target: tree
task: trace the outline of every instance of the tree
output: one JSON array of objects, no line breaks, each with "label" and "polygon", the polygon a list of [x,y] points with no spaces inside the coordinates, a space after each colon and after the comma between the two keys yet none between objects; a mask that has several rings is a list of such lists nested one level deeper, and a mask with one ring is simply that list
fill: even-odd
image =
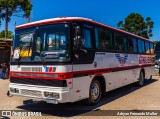
[{"label": "tree", "polygon": [[123,21],[119,21],[117,24],[117,25],[119,28],[128,32],[130,32],[143,37],[148,38],[153,36],[152,31],[154,23],[153,20],[152,22],[150,17],[147,17],[144,21],[144,19],[140,14],[136,13],[132,13],[126,17],[124,23]]},{"label": "tree", "polygon": [[152,42],[154,42],[154,48],[155,48],[157,44],[157,43],[160,41],[156,40]]},{"label": "tree", "polygon": [[2,21],[5,16],[4,12],[3,14],[1,9],[0,7],[0,27],[1,25],[1,19]]},{"label": "tree", "polygon": [[3,21],[4,18],[5,22],[5,38],[7,38],[8,34],[8,23],[10,20],[12,15],[15,13],[18,14],[16,13],[24,12],[23,15],[23,17],[27,17],[25,18],[29,17],[32,9],[32,4],[31,6],[30,0],[0,0],[0,13],[1,11],[0,16],[2,17],[0,17]]},{"label": "tree", "polygon": [[[8,31],[8,36],[6,37],[10,39],[13,38],[13,32],[12,31]],[[0,38],[5,38],[5,30],[4,30],[0,32]]]}]

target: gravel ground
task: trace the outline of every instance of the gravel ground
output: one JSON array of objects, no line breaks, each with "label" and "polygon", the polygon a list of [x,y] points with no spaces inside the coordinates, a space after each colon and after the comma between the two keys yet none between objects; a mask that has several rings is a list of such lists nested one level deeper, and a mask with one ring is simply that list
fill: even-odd
[{"label": "gravel ground", "polygon": [[[9,80],[1,80],[0,78],[0,110],[22,110],[31,112],[32,111],[39,111],[44,115],[48,115],[46,116],[41,116],[43,117],[38,116],[39,119],[62,118],[74,118],[79,119],[79,118],[83,119],[84,118],[91,119],[95,118],[106,119],[124,119],[122,118],[129,119],[138,118],[145,119],[149,119],[153,118],[156,119],[160,119],[160,116],[107,116],[106,115],[107,112],[104,110],[130,110],[134,112],[138,112],[141,110],[160,110],[160,97],[159,93],[160,91],[160,80],[158,76],[154,76],[152,80],[147,80],[144,87],[139,87],[134,84],[129,85],[113,91],[106,93],[99,104],[95,106],[85,106],[81,101],[74,103],[59,104],[59,105],[48,104],[41,102],[37,103],[33,103],[30,99],[22,97],[15,97],[17,96],[9,97],[7,95],[7,89],[9,84]],[[35,119],[38,117],[27,117],[23,116],[23,117],[18,116],[14,117],[13,116],[8,118],[15,119]],[[126,112],[124,111],[119,111],[122,112]],[[160,115],[160,111],[159,112],[158,114]],[[102,116],[97,116],[97,115],[101,115]],[[114,112],[109,112],[111,113],[115,112],[113,111]],[[80,111],[75,111],[78,110]],[[3,118],[5,117],[0,117]]]}]

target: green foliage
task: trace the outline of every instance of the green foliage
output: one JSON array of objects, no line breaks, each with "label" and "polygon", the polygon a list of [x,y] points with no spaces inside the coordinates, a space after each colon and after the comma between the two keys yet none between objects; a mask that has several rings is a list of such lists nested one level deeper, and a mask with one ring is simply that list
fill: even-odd
[{"label": "green foliage", "polygon": [[136,13],[132,13],[126,17],[124,23],[123,21],[119,21],[117,24],[117,25],[119,28],[128,32],[130,32],[143,37],[148,38],[153,36],[152,31],[154,23],[153,20],[152,22],[150,17],[147,17],[144,21],[144,18],[139,14]]},{"label": "green foliage", "polygon": [[156,44],[160,41],[154,41],[154,47],[156,47]]},{"label": "green foliage", "polygon": [[0,0],[0,21],[3,20],[5,20],[5,28],[6,34],[5,32],[6,36],[4,37],[7,37],[8,33],[8,22],[10,21],[11,17],[15,12],[15,14],[19,13],[24,12],[23,15],[23,17],[27,17],[25,18],[29,17],[32,9],[32,4],[31,6],[30,0]]},{"label": "green foliage", "polygon": [[[8,31],[8,35],[7,38],[12,39],[13,37],[13,32],[12,31]],[[5,30],[4,30],[0,32],[0,38],[5,38]]]},{"label": "green foliage", "polygon": [[[13,13],[18,12],[19,12],[23,11],[24,13],[24,17],[28,17],[29,16],[32,9],[32,6],[30,2],[28,1],[30,0],[0,0],[0,7],[1,11],[2,11],[6,12],[4,13],[9,15],[7,16],[10,17]],[[9,9],[8,10],[8,11],[5,10]],[[7,11],[8,13],[6,13]]]}]

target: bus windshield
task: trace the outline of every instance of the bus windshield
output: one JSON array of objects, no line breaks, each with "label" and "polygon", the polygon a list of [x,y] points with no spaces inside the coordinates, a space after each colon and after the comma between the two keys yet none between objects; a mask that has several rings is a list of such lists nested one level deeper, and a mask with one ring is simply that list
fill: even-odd
[{"label": "bus windshield", "polygon": [[55,61],[64,61],[69,60],[69,49],[68,45],[69,33],[69,25],[65,23],[66,24],[62,23],[63,24],[57,24],[45,26],[41,26],[32,28],[25,29],[16,31],[15,39],[14,42],[14,46],[13,48],[14,54],[12,58],[12,61],[16,61],[19,57],[19,61],[23,62],[24,61],[33,61],[37,62],[42,61],[50,62]]}]

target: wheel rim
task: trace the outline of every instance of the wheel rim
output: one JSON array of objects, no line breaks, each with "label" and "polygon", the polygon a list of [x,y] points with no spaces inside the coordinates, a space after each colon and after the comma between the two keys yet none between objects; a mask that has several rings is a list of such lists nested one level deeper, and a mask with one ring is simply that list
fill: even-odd
[{"label": "wheel rim", "polygon": [[96,98],[97,100],[100,94],[100,89],[98,84],[97,83],[93,83],[93,85],[91,87],[91,93],[92,99],[96,100]]},{"label": "wheel rim", "polygon": [[139,78],[140,84],[141,85],[143,85],[144,81],[143,71],[142,73],[141,71],[140,76],[140,80]]}]

